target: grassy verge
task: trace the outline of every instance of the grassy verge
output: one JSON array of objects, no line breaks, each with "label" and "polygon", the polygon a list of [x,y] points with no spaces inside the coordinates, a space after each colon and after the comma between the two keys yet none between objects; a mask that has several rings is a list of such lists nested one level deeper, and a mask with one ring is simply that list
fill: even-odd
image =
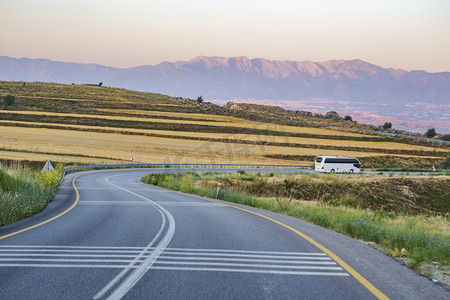
[{"label": "grassy verge", "polygon": [[[273,196],[262,196],[264,192],[252,190],[253,182],[262,187],[277,183],[286,190],[286,185],[296,181],[292,178],[286,181],[272,173],[266,175],[256,174],[250,174],[242,171],[238,173],[211,173],[199,174],[195,173],[177,174],[149,174],[142,178],[144,182],[172,189],[246,205],[285,214],[305,220],[367,242],[375,243],[377,247],[387,254],[400,259],[408,266],[420,272],[422,266],[429,264],[438,265],[441,270],[448,270],[450,263],[450,240],[448,231],[449,221],[448,207],[445,203],[438,207],[442,211],[431,213],[419,213],[420,209],[414,214],[406,214],[402,210],[364,209],[362,203],[353,203],[354,198],[349,194],[335,197],[331,196],[329,201],[320,200],[320,188],[327,193],[333,194],[332,189],[324,188],[332,186],[342,188],[349,187],[348,182],[342,181],[335,176],[330,176],[302,175],[299,180],[303,181],[305,189],[309,187],[305,176],[318,184],[314,191],[319,197],[314,199],[304,200],[298,200],[292,195],[285,194],[280,190],[275,192]],[[391,192],[369,188],[366,193],[372,193],[373,198],[380,200],[391,196]],[[429,183],[420,186],[424,194],[430,193],[436,186]],[[439,191],[448,201],[448,191],[440,187]],[[217,185],[220,181],[223,187],[217,192]],[[362,180],[362,185],[367,185],[367,180]],[[295,190],[288,188],[289,194]],[[340,203],[347,198],[347,203]],[[439,185],[442,181],[433,183]],[[397,184],[394,180],[391,185]],[[425,181],[430,179],[425,177]]]},{"label": "grassy verge", "polygon": [[48,203],[52,200],[56,193],[59,186],[59,179],[61,178],[62,168],[60,168],[55,172],[43,173],[24,170],[13,170],[0,165],[0,226],[15,222],[39,212],[43,210]]}]

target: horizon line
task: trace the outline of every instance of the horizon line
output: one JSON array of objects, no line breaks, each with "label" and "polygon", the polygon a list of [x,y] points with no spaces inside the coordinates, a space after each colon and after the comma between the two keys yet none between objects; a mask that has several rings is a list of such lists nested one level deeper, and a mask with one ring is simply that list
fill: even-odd
[{"label": "horizon line", "polygon": [[214,56],[198,55],[193,58],[189,60],[179,60],[171,61],[167,60],[154,64],[144,64],[131,67],[120,67],[92,62],[91,63],[71,61],[57,60],[46,58],[15,57],[10,56],[6,55],[0,55],[0,57],[4,57],[13,59],[40,60],[54,62],[73,64],[90,65],[95,65],[103,67],[119,69],[130,69],[149,66],[155,66],[166,63],[192,62],[198,58],[207,58],[226,59],[241,58],[245,58],[249,60],[264,60],[274,62],[295,62],[299,63],[310,62],[317,64],[320,64],[328,62],[342,61],[344,62],[359,61],[375,66],[385,69],[389,69],[398,71],[415,72],[424,72],[432,74],[445,73],[449,73],[450,71],[431,72],[423,69],[417,69],[409,70],[401,68],[385,67],[369,62],[359,58],[351,59],[330,59],[322,61],[304,60],[285,60],[269,59],[261,57],[250,58],[244,55],[238,56]]}]

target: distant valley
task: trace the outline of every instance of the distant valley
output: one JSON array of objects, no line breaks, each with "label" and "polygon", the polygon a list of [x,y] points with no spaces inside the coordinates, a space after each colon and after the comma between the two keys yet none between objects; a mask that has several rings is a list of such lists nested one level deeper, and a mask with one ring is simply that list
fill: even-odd
[{"label": "distant valley", "polygon": [[343,115],[351,115],[357,121],[381,125],[386,121],[392,122],[394,127],[423,133],[427,129],[433,127],[440,133],[450,133],[450,72],[432,73],[383,68],[360,60],[333,60],[322,62],[300,61],[276,61],[258,58],[236,57],[232,58],[199,56],[189,61],[165,62],[156,65],[142,66],[131,68],[116,68],[92,64],[67,63],[41,59],[13,58],[2,56],[0,60],[0,80],[17,81],[33,81],[67,83],[100,83],[109,86],[194,98],[201,95],[208,101],[223,104],[229,101],[257,103],[282,106],[289,109],[322,112],[334,110]]}]

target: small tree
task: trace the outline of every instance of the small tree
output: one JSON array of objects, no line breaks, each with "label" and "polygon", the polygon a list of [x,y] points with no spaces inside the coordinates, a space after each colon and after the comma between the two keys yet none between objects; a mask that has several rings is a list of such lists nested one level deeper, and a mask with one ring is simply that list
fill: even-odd
[{"label": "small tree", "polygon": [[205,99],[201,96],[198,96],[197,99],[198,103],[202,103],[204,100]]},{"label": "small tree", "polygon": [[348,116],[344,116],[344,120],[349,121],[353,121],[352,117],[349,115]]},{"label": "small tree", "polygon": [[443,162],[442,161],[440,165],[442,169],[450,169],[450,152],[448,152],[448,153],[445,160]]},{"label": "small tree", "polygon": [[103,84],[101,81],[98,85],[98,86],[102,86]]},{"label": "small tree", "polygon": [[10,106],[14,104],[15,102],[15,98],[16,100],[15,96],[14,96],[10,94],[9,94],[5,96],[4,95],[3,101],[4,99],[4,103],[8,106]]},{"label": "small tree", "polygon": [[429,128],[425,134],[426,137],[431,138],[435,136],[436,134],[436,130],[433,128],[430,129]]},{"label": "small tree", "polygon": [[392,128],[392,123],[390,122],[385,122],[383,126],[383,129],[388,129]]}]

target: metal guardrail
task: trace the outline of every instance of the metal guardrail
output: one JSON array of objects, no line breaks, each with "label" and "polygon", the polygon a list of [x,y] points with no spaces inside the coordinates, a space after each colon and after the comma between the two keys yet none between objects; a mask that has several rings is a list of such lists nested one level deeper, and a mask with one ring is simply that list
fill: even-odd
[{"label": "metal guardrail", "polygon": [[169,164],[119,164],[97,165],[91,165],[75,167],[71,167],[64,170],[63,174],[63,178],[67,175],[72,173],[90,170],[115,169],[140,168],[211,168],[215,169],[224,168],[272,168],[277,169],[281,168],[302,169],[310,169],[313,167],[310,165],[306,166],[296,165],[268,165],[246,164],[175,164],[171,163]]}]

